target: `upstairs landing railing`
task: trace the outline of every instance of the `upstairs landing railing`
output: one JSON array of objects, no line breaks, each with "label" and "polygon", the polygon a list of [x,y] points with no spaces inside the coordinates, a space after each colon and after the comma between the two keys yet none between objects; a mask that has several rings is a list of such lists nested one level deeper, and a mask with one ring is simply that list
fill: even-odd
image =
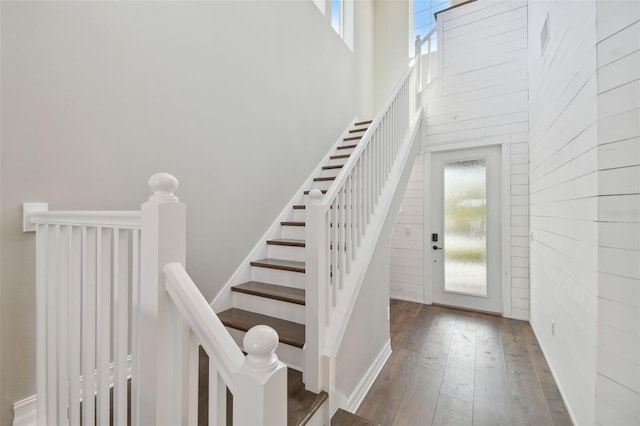
[{"label": "upstairs landing railing", "polygon": [[37,421],[39,425],[108,425],[113,415],[113,424],[127,425],[130,409],[132,425],[159,425],[198,424],[198,395],[199,347],[209,356],[208,425],[227,425],[227,388],[233,394],[233,424],[247,425],[286,424],[286,369],[274,353],[279,338],[275,331],[265,326],[254,327],[245,335],[244,348],[249,354],[244,355],[184,270],[186,238],[186,208],[173,193],[179,184],[172,175],[156,174],[149,181],[153,194],[140,211],[113,212],[46,211],[46,204],[25,204],[25,231],[36,230],[36,285],[37,289],[36,352]]},{"label": "upstairs landing railing", "polygon": [[306,334],[304,379],[306,388],[316,392],[322,389],[329,391],[331,373],[326,371],[341,339],[383,223],[386,212],[383,206],[389,206],[394,191],[414,141],[415,131],[421,121],[422,113],[416,107],[418,85],[416,68],[412,62],[382,110],[374,119],[325,195],[316,189],[310,192],[310,201],[306,207]]},{"label": "upstairs landing railing", "polygon": [[418,79],[418,85],[417,89],[418,93],[432,82],[438,75],[438,59],[437,24],[422,38],[417,35],[415,42],[415,54]]}]

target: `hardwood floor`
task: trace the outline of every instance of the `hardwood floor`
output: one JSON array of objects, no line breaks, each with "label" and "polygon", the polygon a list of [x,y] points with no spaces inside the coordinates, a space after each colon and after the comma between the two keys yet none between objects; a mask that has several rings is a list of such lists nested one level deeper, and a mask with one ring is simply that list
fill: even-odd
[{"label": "hardwood floor", "polygon": [[494,316],[408,302],[391,300],[391,342],[393,353],[358,410],[357,414],[376,423],[389,425],[571,425],[571,420],[530,325],[526,322],[506,319]]}]

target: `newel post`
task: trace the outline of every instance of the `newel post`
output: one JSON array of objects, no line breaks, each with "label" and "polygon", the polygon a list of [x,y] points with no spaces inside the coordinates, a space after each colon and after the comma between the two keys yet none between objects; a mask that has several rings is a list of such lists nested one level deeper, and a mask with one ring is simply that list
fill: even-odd
[{"label": "newel post", "polygon": [[421,90],[422,86],[422,56],[421,52],[422,46],[422,41],[420,35],[417,35],[414,46],[415,70],[416,85],[415,92],[416,94]]},{"label": "newel post", "polygon": [[272,328],[265,325],[259,325],[250,329],[244,337],[243,344],[247,355],[241,368],[234,376],[235,388],[233,403],[233,412],[234,424],[243,425],[271,425],[278,426],[287,424],[287,369],[285,364],[280,361],[275,353],[279,338],[277,333]]},{"label": "newel post", "polygon": [[135,401],[132,424],[141,425],[157,425],[168,424],[173,414],[169,412],[175,405],[170,403],[180,397],[174,394],[177,387],[169,366],[171,362],[171,329],[168,294],[165,287],[164,265],[170,262],[179,262],[185,266],[186,254],[186,208],[174,194],[179,184],[175,177],[167,173],[158,173],[149,178],[149,186],[153,192],[148,201],[142,205],[140,282],[137,339],[133,354],[135,364],[132,385],[132,394]]},{"label": "newel post", "polygon": [[321,204],[322,194],[320,190],[315,189],[309,192],[310,202],[306,205],[305,220],[305,247],[306,257],[305,274],[306,302],[305,309],[306,329],[304,354],[305,360],[303,380],[307,389],[317,393],[322,390],[326,390],[326,374],[323,370],[322,353],[327,315],[327,298],[329,281],[328,272],[328,244],[327,240],[328,228],[327,218],[325,207]]}]

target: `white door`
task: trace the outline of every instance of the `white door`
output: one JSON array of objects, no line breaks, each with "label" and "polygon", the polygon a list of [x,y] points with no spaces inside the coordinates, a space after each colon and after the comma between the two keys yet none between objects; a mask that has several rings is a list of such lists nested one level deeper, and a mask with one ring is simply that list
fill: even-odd
[{"label": "white door", "polygon": [[431,257],[432,299],[434,303],[493,312],[502,312],[501,283],[501,255],[500,196],[501,192],[500,147],[488,147],[436,153],[432,154],[431,174],[431,234],[426,236]]}]

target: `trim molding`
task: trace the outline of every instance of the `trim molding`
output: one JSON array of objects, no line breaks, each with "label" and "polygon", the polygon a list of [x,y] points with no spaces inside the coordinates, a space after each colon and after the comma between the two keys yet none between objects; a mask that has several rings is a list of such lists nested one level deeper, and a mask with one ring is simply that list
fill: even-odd
[{"label": "trim molding", "polygon": [[37,404],[36,402],[37,398],[35,394],[22,400],[18,401],[13,404],[14,416],[13,422],[13,426],[35,426],[37,423]]},{"label": "trim molding", "polygon": [[540,347],[546,362],[552,375],[555,382],[564,402],[572,422],[575,425],[579,425],[574,414],[572,408],[568,403],[568,400],[555,371],[552,364],[550,362],[544,347],[541,341],[538,337],[538,334],[534,325],[530,320],[528,320],[531,327],[534,333],[534,335]]},{"label": "trim molding", "polygon": [[390,338],[384,345],[380,352],[376,357],[351,394],[347,399],[347,404],[346,411],[353,412],[357,411],[360,405],[369,391],[374,382],[380,373],[386,362],[392,353]]}]

